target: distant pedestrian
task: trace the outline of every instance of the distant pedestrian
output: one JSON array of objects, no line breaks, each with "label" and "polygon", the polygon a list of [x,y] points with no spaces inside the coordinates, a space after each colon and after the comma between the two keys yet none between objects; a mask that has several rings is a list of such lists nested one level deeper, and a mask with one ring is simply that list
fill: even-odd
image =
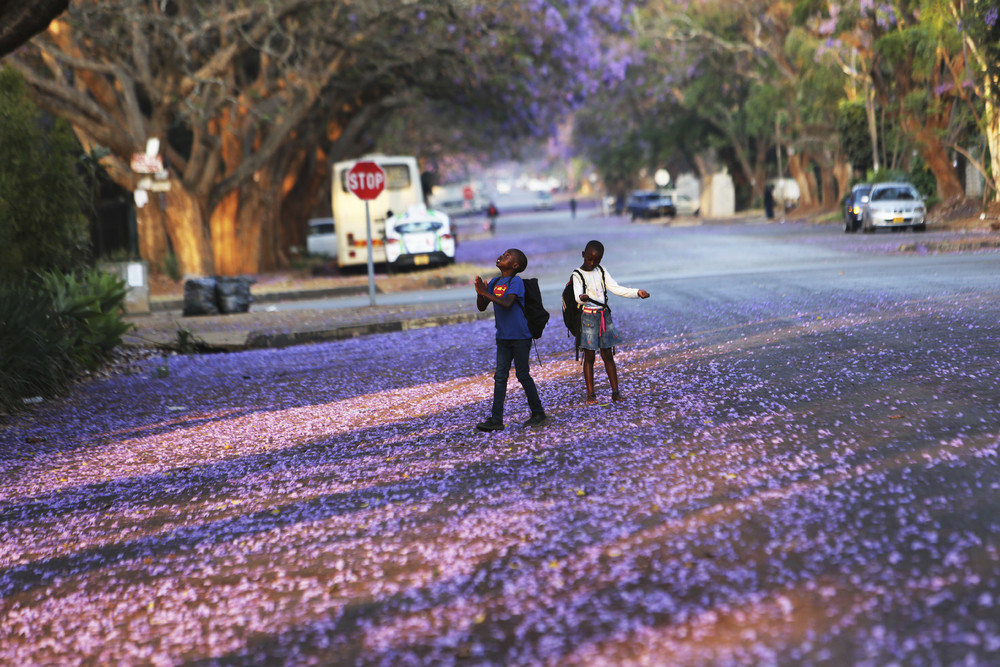
[{"label": "distant pedestrian", "polygon": [[488,228],[491,234],[495,234],[496,228],[496,224],[499,213],[498,209],[494,203],[490,202],[487,210],[488,224]]},{"label": "distant pedestrian", "polygon": [[569,203],[571,214],[571,218],[575,220],[576,214],[577,203],[575,197],[570,197]]},{"label": "distant pedestrian", "polygon": [[647,299],[649,295],[648,291],[620,286],[601,264],[604,253],[604,246],[600,241],[590,240],[582,253],[583,263],[579,269],[573,272],[572,280],[577,302],[582,305],[580,346],[584,351],[583,371],[587,395],[587,402],[592,404],[597,402],[594,384],[594,366],[596,358],[596,351],[600,350],[612,391],[612,400],[617,401],[623,400],[619,388],[616,363],[614,359],[614,348],[622,341],[612,320],[608,300],[609,292],[623,297]]},{"label": "distant pedestrian", "polygon": [[764,190],[763,197],[763,201],[765,209],[766,218],[770,220],[774,219],[774,208],[775,204],[774,193],[774,186],[771,184],[766,184]]},{"label": "distant pedestrian", "polygon": [[504,407],[511,364],[513,361],[516,377],[524,390],[531,413],[524,426],[542,425],[547,419],[534,381],[530,375],[529,365],[532,337],[525,312],[525,282],[518,276],[527,266],[527,258],[521,250],[511,248],[505,251],[495,262],[502,275],[490,280],[487,285],[479,275],[475,280],[478,311],[485,311],[490,303],[494,304],[496,335],[496,362],[492,408],[490,417],[476,426],[479,431],[498,431],[504,429]]}]

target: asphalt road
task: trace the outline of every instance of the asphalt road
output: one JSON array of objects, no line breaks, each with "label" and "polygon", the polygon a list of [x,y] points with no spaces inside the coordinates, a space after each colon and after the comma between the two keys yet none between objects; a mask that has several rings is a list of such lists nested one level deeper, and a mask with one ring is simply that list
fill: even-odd
[{"label": "asphalt road", "polygon": [[[472,427],[487,414],[492,391],[493,323],[487,320],[274,350],[154,359],[126,374],[81,385],[60,399],[35,404],[0,428],[0,664],[61,664],[892,665],[1000,665],[1000,254],[896,252],[913,234],[844,235],[838,225],[768,224],[661,226],[587,217],[573,221],[560,212],[502,216],[496,238],[466,238],[463,261],[487,264],[506,246],[522,247],[548,292],[560,289],[589,237],[606,242],[605,264],[621,282],[651,291],[650,300],[613,300],[614,316],[626,339],[617,356],[625,402],[613,405],[599,362],[596,407],[585,404],[580,368],[557,320],[539,342],[532,371],[551,421],[540,429],[521,427],[528,410],[520,387],[511,379],[504,432],[483,435]],[[407,297],[472,299],[469,288]],[[925,244],[948,236],[928,231]]]}]

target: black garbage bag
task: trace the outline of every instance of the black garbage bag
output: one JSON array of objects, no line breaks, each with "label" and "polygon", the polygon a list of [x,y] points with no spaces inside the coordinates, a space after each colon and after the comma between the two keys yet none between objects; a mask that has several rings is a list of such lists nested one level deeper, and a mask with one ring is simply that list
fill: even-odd
[{"label": "black garbage bag", "polygon": [[250,285],[255,282],[252,278],[240,277],[217,277],[216,282],[216,293],[219,312],[224,314],[248,312],[250,305],[253,301],[250,291]]},{"label": "black garbage bag", "polygon": [[216,315],[220,313],[217,301],[216,292],[216,279],[212,277],[193,277],[185,280],[184,289],[184,299],[183,316]]}]

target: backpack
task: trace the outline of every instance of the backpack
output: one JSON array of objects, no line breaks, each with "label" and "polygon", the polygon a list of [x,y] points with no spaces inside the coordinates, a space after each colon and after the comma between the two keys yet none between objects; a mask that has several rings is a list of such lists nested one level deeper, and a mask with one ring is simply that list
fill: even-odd
[{"label": "backpack", "polygon": [[528,326],[533,339],[537,339],[541,337],[544,329],[550,317],[550,315],[543,305],[539,286],[536,278],[527,278],[523,280],[525,291],[524,304],[522,308],[528,323]]},{"label": "backpack", "polygon": [[[581,319],[582,305],[576,302],[576,295],[574,294],[572,274],[563,290],[561,300],[563,319],[564,324],[571,335],[575,338],[578,344],[581,334]],[[572,273],[580,273],[577,269]],[[581,278],[582,283],[582,273]]]}]

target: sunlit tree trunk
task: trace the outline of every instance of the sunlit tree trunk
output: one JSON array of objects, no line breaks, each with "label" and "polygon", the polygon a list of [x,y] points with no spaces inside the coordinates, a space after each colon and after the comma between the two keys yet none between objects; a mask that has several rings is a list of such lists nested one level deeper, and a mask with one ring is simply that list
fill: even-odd
[{"label": "sunlit tree trunk", "polygon": [[814,186],[810,184],[810,180],[815,184],[815,178],[810,179],[808,172],[808,162],[802,153],[789,151],[788,158],[788,166],[791,177],[795,180],[799,187],[800,192],[799,205],[800,208],[810,208],[815,205]]},{"label": "sunlit tree trunk", "polygon": [[[901,120],[902,127],[916,140],[917,149],[936,179],[938,195],[942,201],[946,201],[959,198],[964,196],[964,188],[949,157],[948,150],[941,138],[941,129],[933,122],[918,126],[916,119],[911,116],[904,116]],[[947,120],[938,118],[938,122],[946,124]]]},{"label": "sunlit tree trunk", "polygon": [[839,156],[834,158],[833,171],[833,176],[836,180],[837,188],[836,199],[829,203],[839,206],[839,202],[844,198],[847,193],[850,186],[851,175],[852,169],[850,164]]},{"label": "sunlit tree trunk", "polygon": [[[159,236],[158,228],[165,228],[169,236],[182,273],[196,275],[210,275],[214,273],[211,248],[212,242],[208,226],[205,222],[198,199],[184,187],[178,179],[171,181],[171,189],[162,195],[164,210],[159,210],[161,199],[159,194],[151,194],[149,204],[138,212],[141,240],[144,230]],[[166,241],[158,236],[151,242],[143,240],[146,250],[142,258],[156,265],[161,265],[166,251]],[[151,220],[144,220],[147,215]]]},{"label": "sunlit tree trunk", "polygon": [[837,207],[838,202],[837,191],[837,183],[835,175],[836,165],[830,156],[828,151],[824,151],[824,159],[820,164],[820,185],[821,205],[824,210],[831,210]]},{"label": "sunlit tree trunk", "polygon": [[[990,97],[986,97],[983,117],[985,128],[985,135],[989,151],[990,163],[992,167],[990,174],[992,178],[993,194],[993,200],[1000,203],[1000,109],[992,102]],[[985,87],[988,95],[992,95],[992,88],[988,83]]]},{"label": "sunlit tree trunk", "polygon": [[159,268],[163,266],[169,249],[166,220],[166,215],[159,205],[159,196],[154,194],[151,201],[142,208],[136,208],[136,217],[140,257],[148,262],[151,267]]}]

